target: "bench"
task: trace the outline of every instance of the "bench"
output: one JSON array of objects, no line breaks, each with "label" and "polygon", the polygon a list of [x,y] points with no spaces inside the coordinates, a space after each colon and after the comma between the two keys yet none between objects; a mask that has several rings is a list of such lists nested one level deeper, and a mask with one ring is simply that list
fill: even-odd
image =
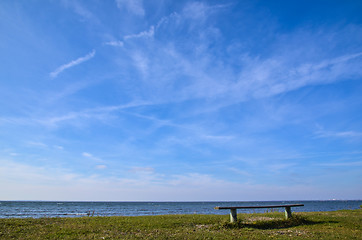
[{"label": "bench", "polygon": [[230,209],[230,221],[232,222],[236,222],[237,220],[237,209],[248,209],[267,208],[285,208],[285,218],[288,219],[292,217],[291,207],[297,207],[304,206],[304,204],[289,204],[287,205],[273,205],[255,206],[249,206],[223,207],[218,207],[220,206],[215,207],[216,210],[229,209]]}]

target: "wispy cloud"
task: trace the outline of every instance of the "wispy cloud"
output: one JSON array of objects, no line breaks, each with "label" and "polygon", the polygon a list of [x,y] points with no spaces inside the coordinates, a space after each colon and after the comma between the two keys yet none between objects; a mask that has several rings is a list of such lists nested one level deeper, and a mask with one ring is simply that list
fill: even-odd
[{"label": "wispy cloud", "polygon": [[362,161],[355,161],[351,162],[337,162],[327,163],[315,164],[319,166],[330,167],[338,167],[336,168],[341,167],[362,167]]},{"label": "wispy cloud", "polygon": [[339,132],[325,131],[319,131],[316,133],[316,137],[319,138],[331,138],[329,137],[336,138],[361,138],[362,136],[362,132],[354,131],[343,131]]},{"label": "wispy cloud", "polygon": [[93,85],[96,84],[96,81],[91,81],[87,79],[89,81],[76,81],[66,85],[64,89],[57,89],[57,91],[53,91],[49,93],[48,94],[47,98],[47,102],[56,102],[60,100],[60,99],[64,99],[79,92],[80,91]]},{"label": "wispy cloud", "polygon": [[[335,188],[331,190],[319,185],[308,186],[304,185],[293,184],[289,186],[278,186],[270,183],[266,184],[260,184],[240,183],[224,180],[209,174],[203,174],[195,172],[175,175],[164,175],[155,173],[152,168],[143,168],[135,169],[139,172],[130,178],[122,177],[95,175],[87,175],[76,173],[74,170],[61,168],[53,168],[45,166],[39,167],[0,159],[0,186],[2,190],[0,194],[1,199],[8,200],[20,199],[35,200],[39,199],[46,200],[98,200],[109,201],[121,199],[125,201],[133,201],[137,200],[152,201],[168,200],[177,201],[193,200],[194,201],[217,200],[225,200],[225,196],[229,196],[227,200],[282,200],[309,199],[317,193],[325,197],[337,190]],[[104,168],[99,165],[98,170],[108,171],[108,168]],[[346,189],[339,188],[343,193]],[[361,166],[357,162],[355,166]],[[235,189],[240,189],[236,193]],[[16,189],[20,191],[12,191]]]},{"label": "wispy cloud", "polygon": [[80,64],[84,62],[89,60],[95,56],[96,51],[94,49],[93,51],[89,53],[83,57],[81,57],[66,64],[62,65],[59,67],[54,71],[50,73],[50,77],[54,78],[56,77],[62,72],[67,69]]},{"label": "wispy cloud", "polygon": [[231,104],[238,102],[261,98],[274,96],[283,93],[289,92],[306,86],[320,84],[326,84],[348,78],[355,78],[362,75],[362,69],[357,67],[362,62],[361,53],[355,53],[322,60],[311,63],[304,62],[300,65],[290,66],[290,62],[298,56],[289,55],[282,58],[275,56],[262,60],[257,58],[253,59],[248,57],[242,60],[244,67],[239,73],[235,74],[230,71],[230,66],[223,64],[219,66],[208,66],[212,61],[211,57],[207,55],[203,55],[197,60],[186,58],[174,49],[172,49],[169,56],[173,57],[181,68],[175,69],[182,72],[178,74],[186,74],[191,77],[193,81],[184,89],[185,91],[179,90],[177,94],[183,93],[186,99],[195,98],[222,98]]},{"label": "wispy cloud", "polygon": [[49,146],[44,143],[40,142],[29,141],[29,142],[26,143],[31,146],[43,148],[47,148]]},{"label": "wispy cloud", "polygon": [[40,124],[44,126],[51,127],[56,127],[60,124],[67,122],[74,122],[76,123],[81,120],[88,119],[96,119],[100,121],[105,121],[110,117],[109,115],[113,113],[121,110],[154,105],[154,103],[150,102],[136,101],[125,104],[110,106],[106,106],[93,108],[85,109],[81,111],[73,111],[62,114],[59,114],[54,116],[42,117],[30,119],[29,118],[9,119],[5,120],[9,122],[14,122],[14,124],[21,124],[25,125],[30,124]]},{"label": "wispy cloud", "polygon": [[129,170],[130,172],[139,173],[139,172],[144,173],[154,173],[155,171],[155,169],[151,167],[134,167]]},{"label": "wispy cloud", "polygon": [[218,142],[227,142],[235,139],[235,136],[221,135],[202,135],[201,138],[204,138],[202,139]]},{"label": "wispy cloud", "polygon": [[99,170],[105,169],[108,167],[105,165],[98,165],[97,164],[96,169],[101,169]]},{"label": "wispy cloud", "polygon": [[106,42],[105,45],[108,45],[118,47],[123,47],[124,45],[125,44],[121,41],[108,41],[110,42]]},{"label": "wispy cloud", "polygon": [[145,14],[145,11],[143,7],[143,1],[141,0],[116,0],[117,7],[120,9],[126,8],[124,9],[126,9],[131,13],[135,15],[142,16],[146,15]]},{"label": "wispy cloud", "polygon": [[145,37],[152,38],[154,35],[155,31],[155,27],[153,26],[151,26],[148,30],[140,32],[141,33],[129,35],[124,36],[124,39],[127,40],[135,38],[141,38]]},{"label": "wispy cloud", "polygon": [[131,56],[135,66],[139,71],[143,77],[147,77],[150,64],[149,63],[148,57],[141,52],[134,52]]},{"label": "wispy cloud", "polygon": [[236,85],[232,84],[228,89],[229,93],[233,93],[233,96],[241,96],[248,98],[257,98],[268,97],[298,89],[305,86],[320,84],[327,84],[341,79],[345,79],[350,77],[354,78],[362,75],[362,70],[352,66],[362,62],[361,53],[353,53],[355,54],[344,55],[329,59],[324,59],[317,62],[309,63],[303,62],[302,64],[295,66],[291,66],[287,61],[292,61],[293,55],[286,56],[283,60],[278,57],[268,59],[261,61],[247,60],[245,63],[248,68],[240,73],[240,77]]},{"label": "wispy cloud", "polygon": [[82,156],[94,161],[100,162],[104,161],[100,158],[96,157],[92,154],[87,152],[83,152],[82,155]]},{"label": "wispy cloud", "polygon": [[90,20],[93,23],[100,24],[100,22],[98,18],[88,9],[78,1],[70,0],[63,0],[61,1],[64,6],[71,9],[72,10],[78,15],[82,18],[82,21],[86,20]]},{"label": "wispy cloud", "polygon": [[220,5],[209,5],[202,2],[189,2],[184,8],[182,12],[183,17],[199,20],[197,21],[202,20],[206,18],[212,13],[214,13],[222,9],[230,6],[230,4]]},{"label": "wispy cloud", "polygon": [[239,175],[245,176],[249,177],[253,175],[249,172],[251,171],[241,170],[239,169],[234,167],[231,167],[227,168],[227,169]]},{"label": "wispy cloud", "polygon": [[64,150],[64,147],[63,146],[55,145],[53,147],[59,150]]},{"label": "wispy cloud", "polygon": [[[231,52],[232,46],[227,46],[231,49],[219,49],[218,41],[220,37],[220,32],[217,27],[212,25],[204,26],[194,26],[191,22],[199,23],[199,18],[206,18],[212,13],[216,13],[227,6],[212,6],[197,2],[187,4],[181,13],[173,13],[163,18],[148,30],[137,34],[125,36],[124,39],[147,37],[154,37],[155,41],[149,45],[139,46],[128,50],[142,76],[146,76],[151,87],[158,87],[166,93],[160,95],[166,98],[172,95],[171,99],[186,100],[200,98],[212,99],[222,98],[224,102],[219,105],[223,106],[227,104],[273,96],[295,90],[306,86],[331,83],[342,79],[355,78],[362,75],[362,71],[360,67],[362,52],[351,52],[347,54],[319,56],[312,52],[292,51],[301,45],[298,39],[306,39],[304,49],[329,48],[321,43],[338,35],[322,28],[318,31],[305,29],[290,33],[273,39],[273,50],[265,58],[258,55],[253,56],[250,52],[236,48]],[[182,38],[178,39],[168,38],[166,43],[160,38],[155,37],[157,31],[163,31],[160,36],[184,24],[191,37],[186,39]],[[177,76],[184,76],[184,83],[176,89],[172,89],[172,85],[179,82]],[[190,46],[190,53],[184,49],[176,48],[180,39],[183,39],[182,46]],[[226,59],[219,55],[219,51],[229,51],[230,57]],[[196,27],[198,34],[193,34],[194,29],[188,29],[188,26]],[[349,34],[351,30],[342,29],[338,32]],[[239,65],[237,69],[232,65]],[[157,53],[152,50],[159,49]],[[335,39],[336,43],[341,40]]]}]

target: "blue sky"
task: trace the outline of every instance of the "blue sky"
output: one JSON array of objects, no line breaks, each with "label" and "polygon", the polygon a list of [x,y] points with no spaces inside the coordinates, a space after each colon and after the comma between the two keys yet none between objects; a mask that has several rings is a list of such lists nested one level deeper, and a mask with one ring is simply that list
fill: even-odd
[{"label": "blue sky", "polygon": [[270,200],[362,199],[362,1],[238,1],[98,0],[20,1],[4,0],[0,5],[0,200],[96,200],[129,201]]}]

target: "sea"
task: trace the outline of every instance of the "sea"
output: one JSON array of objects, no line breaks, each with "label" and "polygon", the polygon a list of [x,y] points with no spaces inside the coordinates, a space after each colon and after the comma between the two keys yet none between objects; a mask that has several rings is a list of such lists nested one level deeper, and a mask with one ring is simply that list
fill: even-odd
[{"label": "sea", "polygon": [[[362,204],[362,200],[327,200],[325,201],[260,201],[220,202],[213,201],[205,202],[89,202],[53,201],[0,201],[0,218],[21,218],[66,217],[103,216],[130,216],[153,215],[186,214],[228,214],[230,210],[215,210],[214,207],[219,206],[259,206],[268,205],[291,204],[304,204],[304,207],[295,207],[291,210],[295,212],[334,211],[348,209],[358,209]],[[284,211],[283,207],[278,209],[239,209],[238,212],[245,213],[254,213],[270,211]]]}]

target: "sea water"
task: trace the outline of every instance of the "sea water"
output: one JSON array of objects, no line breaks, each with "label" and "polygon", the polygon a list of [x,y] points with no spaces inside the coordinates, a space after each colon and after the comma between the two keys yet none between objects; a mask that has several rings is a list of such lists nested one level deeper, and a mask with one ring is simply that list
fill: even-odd
[{"label": "sea water", "polygon": [[[331,211],[346,209],[358,209],[362,203],[362,200],[329,200],[327,201],[262,201],[222,202],[92,202],[36,201],[0,201],[0,218],[29,218],[52,217],[68,217],[91,216],[129,216],[152,215],[183,214],[229,214],[228,210],[215,210],[214,206],[259,206],[268,205],[291,204],[304,204],[304,207],[294,207],[291,211],[298,212]],[[249,213],[271,211],[267,209],[239,209],[238,212]],[[284,211],[284,208],[274,209],[277,211]]]}]

